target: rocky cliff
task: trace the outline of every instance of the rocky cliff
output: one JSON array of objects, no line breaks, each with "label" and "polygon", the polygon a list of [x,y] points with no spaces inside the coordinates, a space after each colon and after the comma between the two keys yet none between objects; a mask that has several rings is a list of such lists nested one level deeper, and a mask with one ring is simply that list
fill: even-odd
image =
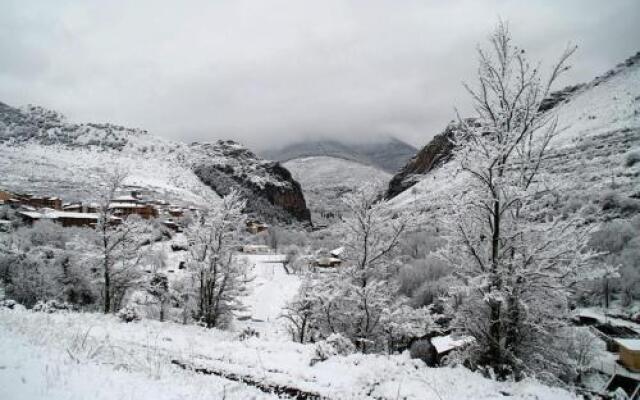
[{"label": "rocky cliff", "polygon": [[192,143],[190,146],[197,155],[196,160],[192,163],[194,173],[217,193],[222,196],[227,194],[233,189],[239,190],[247,200],[247,211],[257,217],[261,217],[270,221],[289,222],[295,220],[303,222],[310,220],[310,213],[306,206],[306,202],[299,183],[292,178],[291,173],[277,162],[262,160],[249,150],[234,141],[219,141],[215,143]]}]

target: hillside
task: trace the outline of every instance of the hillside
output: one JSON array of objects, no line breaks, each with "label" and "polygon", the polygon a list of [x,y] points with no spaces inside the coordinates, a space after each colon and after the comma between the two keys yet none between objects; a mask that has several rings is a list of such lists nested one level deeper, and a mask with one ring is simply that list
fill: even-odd
[{"label": "hillside", "polygon": [[292,174],[295,180],[301,183],[302,189],[314,219],[318,219],[324,214],[329,213],[338,214],[342,212],[343,205],[340,197],[347,192],[366,183],[382,185],[388,181],[391,176],[388,172],[375,167],[344,159],[326,156],[316,156],[312,157],[298,158],[288,161],[284,165]]},{"label": "hillside", "polygon": [[142,187],[156,193],[160,197],[173,202],[202,205],[226,194],[233,188],[242,192],[248,200],[248,211],[268,220],[308,220],[309,215],[301,189],[288,172],[277,163],[263,160],[239,144],[231,141],[219,141],[215,143],[196,143],[188,144],[170,141],[154,136],[143,130],[127,128],[111,124],[80,124],[68,122],[60,113],[33,106],[19,109],[0,103],[0,150],[4,156],[0,161],[0,185],[11,191],[56,195],[68,200],[93,200],[102,173],[117,168],[128,172],[127,184]]},{"label": "hillside", "polygon": [[[590,204],[587,220],[604,220],[630,215],[640,209],[640,163],[633,161],[640,152],[640,52],[604,75],[587,84],[572,88],[564,96],[556,96],[556,104],[547,111],[556,113],[561,131],[553,140],[547,168],[543,171],[547,179],[555,184],[562,198],[548,199],[549,206],[569,212],[582,204]],[[394,177],[388,195],[397,195],[391,201],[397,207],[404,207],[415,202],[419,206],[433,211],[445,208],[450,194],[464,190],[467,177],[455,170],[455,163],[446,162],[450,157],[450,151],[442,138],[447,135],[447,131],[425,147],[400,175]],[[411,190],[403,190],[414,185]]]},{"label": "hillside", "polygon": [[291,144],[280,149],[265,150],[261,154],[264,158],[286,162],[293,159],[310,157],[323,156],[338,158],[357,162],[363,164],[373,166],[393,174],[401,167],[416,153],[417,149],[402,141],[391,137],[384,140],[377,140],[366,143],[360,143],[332,140],[312,140]]}]

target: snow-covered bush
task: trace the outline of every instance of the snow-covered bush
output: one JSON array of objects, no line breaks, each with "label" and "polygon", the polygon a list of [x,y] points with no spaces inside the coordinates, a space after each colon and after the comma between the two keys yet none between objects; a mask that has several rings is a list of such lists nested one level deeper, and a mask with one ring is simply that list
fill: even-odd
[{"label": "snow-covered bush", "polygon": [[636,149],[629,151],[625,156],[625,158],[624,163],[626,167],[631,167],[638,163],[640,163],[640,149]]},{"label": "snow-covered bush", "polygon": [[338,333],[330,335],[326,340],[319,341],[319,342],[315,344],[314,351],[315,356],[311,361],[311,365],[313,365],[317,362],[326,360],[337,355],[345,356],[353,353],[357,350],[351,341]]},{"label": "snow-covered bush", "polygon": [[32,309],[34,312],[55,313],[63,311],[72,311],[75,309],[72,305],[54,300],[49,300],[47,301],[39,301],[34,305]]},{"label": "snow-covered bush", "polygon": [[255,338],[259,338],[260,337],[260,333],[258,331],[251,327],[247,327],[242,330],[238,336],[238,340],[242,341],[255,337]]},{"label": "snow-covered bush", "polygon": [[24,310],[25,308],[24,306],[11,299],[3,299],[5,300],[0,300],[0,309],[5,308],[5,309],[18,310]]},{"label": "snow-covered bush", "polygon": [[140,317],[136,309],[132,306],[127,305],[118,311],[117,315],[120,320],[127,323],[136,321],[140,320]]}]

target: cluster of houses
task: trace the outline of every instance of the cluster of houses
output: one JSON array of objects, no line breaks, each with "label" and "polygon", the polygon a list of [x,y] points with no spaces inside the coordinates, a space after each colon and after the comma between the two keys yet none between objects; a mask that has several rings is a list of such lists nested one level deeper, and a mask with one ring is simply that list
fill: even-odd
[{"label": "cluster of houses", "polygon": [[606,344],[607,351],[617,354],[617,362],[613,365],[603,364],[599,366],[601,372],[611,377],[605,386],[603,392],[609,393],[619,389],[625,392],[629,399],[640,399],[640,320],[633,321],[597,312],[587,309],[583,309],[576,313],[574,320],[578,325],[586,326],[600,339]]},{"label": "cluster of houses", "polygon": [[[99,219],[98,210],[99,206],[95,203],[84,203],[80,202],[68,203],[63,202],[61,198],[52,196],[38,196],[30,194],[21,194],[13,193],[0,189],[0,206],[9,207],[17,211],[17,215],[26,223],[31,224],[36,221],[43,220],[48,220],[58,223],[66,227],[90,227],[95,226]],[[144,219],[152,219],[161,218],[161,223],[169,228],[176,230],[180,229],[174,218],[182,217],[186,211],[195,211],[194,207],[185,208],[170,204],[163,200],[152,199],[150,194],[138,189],[131,189],[116,196],[109,204],[110,213],[112,217],[112,223],[120,223],[129,216],[136,215]]]}]

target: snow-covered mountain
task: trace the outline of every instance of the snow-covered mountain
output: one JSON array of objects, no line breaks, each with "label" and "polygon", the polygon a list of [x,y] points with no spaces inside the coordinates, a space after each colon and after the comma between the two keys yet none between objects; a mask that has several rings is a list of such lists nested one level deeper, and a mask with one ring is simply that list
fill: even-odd
[{"label": "snow-covered mountain", "polygon": [[128,172],[126,184],[146,188],[166,200],[180,203],[202,205],[227,194],[233,187],[246,195],[249,211],[267,219],[308,221],[309,213],[300,186],[283,167],[274,162],[262,160],[249,150],[234,141],[219,141],[215,143],[185,143],[170,141],[154,136],[143,130],[127,128],[111,124],[70,123],[59,113],[34,106],[18,109],[0,103],[0,150],[4,156],[0,158],[0,185],[11,191],[61,196],[66,200],[89,200],[95,198],[95,190],[100,184],[100,177],[106,170],[119,168]]},{"label": "snow-covered mountain", "polygon": [[353,161],[366,165],[373,166],[393,174],[410,159],[418,150],[414,147],[398,139],[390,137],[388,138],[364,143],[346,142],[334,140],[312,140],[291,144],[279,149],[266,150],[260,153],[264,158],[285,162],[291,160],[312,157],[330,157]]},{"label": "snow-covered mountain", "polygon": [[300,183],[312,214],[316,217],[328,213],[339,214],[343,207],[341,199],[342,194],[368,183],[383,185],[390,179],[391,175],[387,172],[376,167],[345,159],[326,156],[313,156],[293,159],[283,164],[291,172],[295,180]]},{"label": "snow-covered mountain", "polygon": [[[545,199],[569,213],[583,204],[590,204],[587,219],[595,220],[615,218],[640,211],[640,132],[640,52],[605,74],[589,83],[568,88],[553,96],[544,106],[558,116],[558,125],[561,131],[553,140],[546,171],[560,187],[561,198]],[[414,203],[421,207],[435,210],[446,207],[448,195],[465,189],[466,183],[465,175],[456,170],[456,163],[448,162],[451,158],[451,148],[446,139],[456,125],[452,125],[425,147],[392,179],[387,195],[395,206],[402,208]]]}]

